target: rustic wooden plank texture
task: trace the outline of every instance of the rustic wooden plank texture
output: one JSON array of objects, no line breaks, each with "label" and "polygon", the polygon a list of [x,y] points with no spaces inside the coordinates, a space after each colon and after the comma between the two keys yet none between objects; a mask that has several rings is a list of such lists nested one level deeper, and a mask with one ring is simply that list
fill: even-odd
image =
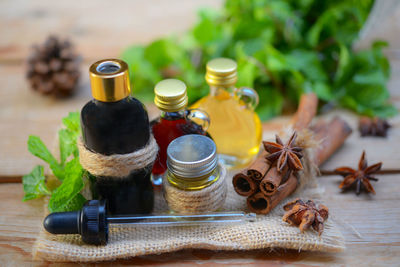
[{"label": "rustic wooden plank texture", "polygon": [[86,61],[91,61],[103,58],[118,56],[122,48],[135,44],[145,43],[169,33],[181,33],[196,21],[196,12],[201,7],[220,7],[222,0],[204,0],[168,1],[158,0],[146,1],[136,0],[106,1],[87,0],[72,4],[67,1],[58,1],[44,0],[36,1],[10,0],[8,1],[0,1],[0,23],[1,27],[0,50],[0,62],[19,62],[24,60],[32,43],[41,43],[48,34],[53,33],[71,37]]},{"label": "rustic wooden plank texture", "polygon": [[[182,32],[196,20],[194,13],[199,6],[219,6],[222,1],[205,0],[201,1],[126,0],[115,2],[90,0],[80,1],[78,5],[65,2],[47,0],[33,1],[0,1],[0,85],[0,172],[0,176],[18,177],[30,171],[32,167],[41,162],[26,151],[26,142],[29,134],[39,135],[50,147],[55,147],[55,136],[62,117],[70,111],[79,110],[90,97],[87,75],[87,64],[99,58],[118,56],[122,48],[134,43],[145,43],[165,34]],[[324,176],[319,179],[320,186],[325,189],[324,199],[331,211],[332,219],[339,223],[346,238],[348,248],[344,253],[336,254],[262,250],[247,252],[228,252],[189,250],[163,255],[141,257],[119,262],[121,264],[180,266],[200,265],[205,266],[256,266],[265,264],[279,266],[288,264],[294,266],[316,265],[345,266],[390,266],[397,265],[400,258],[400,230],[399,185],[400,175],[385,175],[379,177],[380,181],[374,185],[377,192],[376,196],[362,195],[358,197],[351,193],[341,194],[337,187],[342,178],[338,176]],[[79,93],[72,98],[60,101],[43,97],[30,91],[24,77],[24,67],[22,63],[26,57],[32,43],[42,42],[49,33],[57,33],[71,37],[84,57],[85,63],[82,67],[82,76]],[[23,192],[21,184],[0,184],[0,265],[5,266],[65,266],[71,264],[56,264],[45,262],[32,262],[31,250],[43,219],[43,201],[39,200],[22,203]],[[370,164],[383,159],[385,168],[399,168],[400,156],[397,152],[400,144],[400,116],[390,120],[394,126],[387,139],[372,138],[360,139],[356,131],[345,144],[322,168],[329,170],[341,165],[356,165],[362,148],[366,148]],[[389,85],[393,102],[400,108],[400,62],[392,57],[392,76]],[[397,23],[385,28],[378,37],[390,38],[393,48],[398,48],[398,22],[400,17],[396,15],[390,21]],[[278,118],[264,125],[265,137],[271,138],[271,130],[280,128],[289,118]],[[357,123],[356,116],[345,112],[346,118],[354,128]],[[149,104],[151,116],[156,116],[155,108]]]}]

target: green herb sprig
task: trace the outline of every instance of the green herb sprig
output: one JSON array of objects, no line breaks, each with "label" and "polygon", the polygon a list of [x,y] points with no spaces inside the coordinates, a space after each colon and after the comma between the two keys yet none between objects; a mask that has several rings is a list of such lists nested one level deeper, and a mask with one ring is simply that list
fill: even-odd
[{"label": "green herb sprig", "polygon": [[145,46],[135,45],[124,50],[121,57],[129,64],[135,96],[144,101],[152,101],[154,84],[163,78],[175,77],[187,82],[190,102],[194,102],[209,92],[204,79],[205,65],[210,59],[223,56],[233,58],[238,62],[238,86],[247,86],[254,87],[260,95],[260,103],[257,112],[264,120],[280,114],[285,106],[295,106],[302,92],[314,91],[323,103],[350,109],[358,113],[370,116],[388,117],[398,113],[389,101],[389,95],[386,85],[390,71],[389,62],[381,51],[387,44],[383,42],[375,42],[369,50],[353,51],[351,47],[367,17],[373,4],[373,0],[270,0],[266,1],[254,0],[226,0],[222,10],[200,10],[198,23],[181,37],[172,36],[157,40]]},{"label": "green herb sprig", "polygon": [[61,185],[51,190],[46,184],[46,178],[44,174],[44,167],[40,165],[35,166],[31,172],[23,177],[23,186],[25,194],[23,201],[39,198],[45,196],[50,196],[48,207],[50,212],[55,212],[79,210],[87,200],[80,193],[85,185],[83,177],[84,171],[79,162],[79,154],[77,146],[77,139],[80,135],[80,123],[79,112],[71,112],[68,116],[62,119],[63,125],[66,127],[58,130],[60,158],[60,162],[55,158],[39,137],[35,136],[29,136],[28,143],[28,150],[33,154],[49,164],[49,167]]}]

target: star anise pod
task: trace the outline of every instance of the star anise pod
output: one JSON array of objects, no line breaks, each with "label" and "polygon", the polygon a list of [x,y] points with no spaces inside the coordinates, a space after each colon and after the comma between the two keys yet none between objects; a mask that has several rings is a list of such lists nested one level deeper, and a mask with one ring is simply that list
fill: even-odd
[{"label": "star anise pod", "polygon": [[356,186],[356,195],[360,194],[361,190],[361,186],[363,186],[367,192],[375,194],[375,190],[374,189],[369,181],[370,180],[375,181],[379,180],[371,175],[377,172],[381,169],[382,162],[377,163],[368,167],[365,151],[363,152],[358,165],[358,170],[353,169],[349,167],[342,167],[335,169],[336,173],[341,175],[345,178],[339,186],[339,188],[343,189],[347,189],[354,185]]},{"label": "star anise pod", "polygon": [[303,157],[302,150],[304,150],[300,147],[296,147],[295,145],[297,134],[295,131],[286,144],[285,145],[277,134],[276,137],[276,142],[270,142],[264,141],[263,144],[266,151],[270,153],[266,158],[271,164],[277,162],[277,169],[280,173],[288,165],[289,170],[296,171],[302,170],[303,168],[302,164],[300,159]]},{"label": "star anise pod", "polygon": [[328,217],[329,211],[327,207],[321,204],[317,207],[313,200],[309,200],[306,202],[300,199],[297,199],[293,201],[286,204],[283,208],[286,212],[283,217],[283,221],[293,225],[299,226],[300,231],[302,232],[312,226],[314,230],[318,232],[319,235],[321,235],[324,229],[324,221],[326,221]]},{"label": "star anise pod", "polygon": [[362,117],[359,121],[359,129],[361,136],[374,136],[385,137],[387,136],[387,132],[391,125],[385,120],[377,117],[373,118],[366,117]]}]

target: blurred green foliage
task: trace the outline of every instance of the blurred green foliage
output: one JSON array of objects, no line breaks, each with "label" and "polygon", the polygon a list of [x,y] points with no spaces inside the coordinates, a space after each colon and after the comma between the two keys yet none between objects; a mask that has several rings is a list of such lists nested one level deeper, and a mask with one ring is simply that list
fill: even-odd
[{"label": "blurred green foliage", "polygon": [[190,102],[194,102],[209,92],[204,79],[205,65],[209,59],[222,56],[235,59],[238,64],[238,86],[247,86],[255,88],[260,96],[260,104],[257,110],[261,118],[265,120],[281,113],[285,103],[294,106],[303,92],[314,91],[322,101],[330,106],[343,106],[364,115],[386,117],[394,115],[397,111],[389,102],[389,96],[386,86],[390,71],[390,65],[381,50],[387,43],[377,41],[370,49],[357,52],[351,51],[351,46],[367,17],[374,0],[226,0],[223,10],[200,10],[198,23],[181,37],[172,36],[157,40],[146,46],[132,46],[123,51],[122,58],[129,63],[134,95],[144,101],[153,101],[153,86],[163,78],[177,77],[187,83]]}]

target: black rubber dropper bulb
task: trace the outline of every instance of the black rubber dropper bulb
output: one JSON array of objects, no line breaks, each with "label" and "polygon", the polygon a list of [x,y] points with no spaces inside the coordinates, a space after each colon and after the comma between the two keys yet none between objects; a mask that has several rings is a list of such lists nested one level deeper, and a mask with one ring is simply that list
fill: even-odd
[{"label": "black rubber dropper bulb", "polygon": [[52,234],[80,234],[84,243],[98,245],[105,245],[108,240],[108,227],[106,209],[106,202],[103,200],[90,200],[83,206],[82,210],[73,212],[57,212],[49,214],[45,219],[43,224],[46,231]]},{"label": "black rubber dropper bulb", "polygon": [[72,212],[58,212],[49,214],[44,221],[44,227],[49,233],[56,234],[80,234],[84,243],[95,245],[104,245],[108,242],[109,225],[157,226],[188,226],[210,224],[221,224],[225,225],[254,220],[256,215],[252,213],[247,214],[243,212],[218,212],[206,214],[173,214],[135,215],[107,216],[106,202],[103,200],[89,200],[80,211]]}]

